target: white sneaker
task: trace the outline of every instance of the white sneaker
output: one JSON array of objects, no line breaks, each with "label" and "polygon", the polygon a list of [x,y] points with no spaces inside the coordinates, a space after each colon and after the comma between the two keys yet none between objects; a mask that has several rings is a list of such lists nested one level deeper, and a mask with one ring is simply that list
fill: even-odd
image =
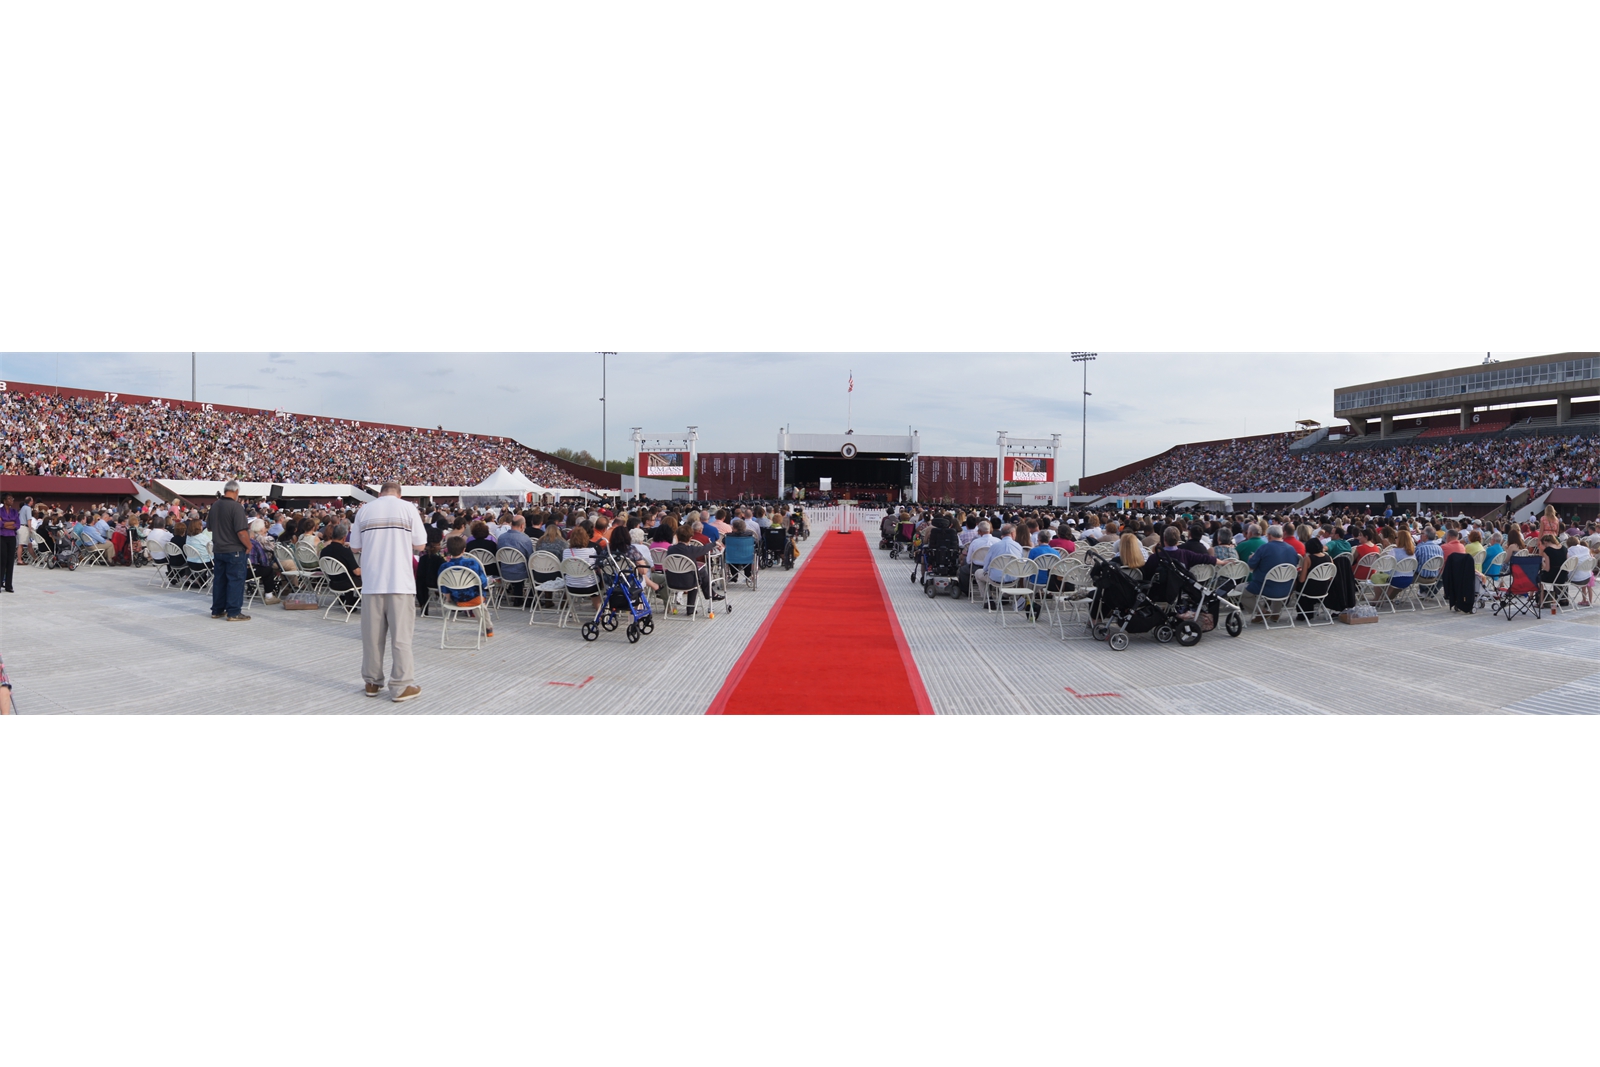
[{"label": "white sneaker", "polygon": [[264,599],[264,604],[269,605],[276,605],[280,603],[279,598],[275,595],[269,594]]}]

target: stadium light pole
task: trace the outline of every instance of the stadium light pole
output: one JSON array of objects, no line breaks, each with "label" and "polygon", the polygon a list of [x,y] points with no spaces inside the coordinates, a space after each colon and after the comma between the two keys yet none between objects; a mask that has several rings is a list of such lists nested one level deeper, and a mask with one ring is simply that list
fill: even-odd
[{"label": "stadium light pole", "polygon": [[1079,489],[1080,494],[1084,492],[1082,483],[1086,476],[1087,409],[1087,399],[1091,395],[1087,389],[1087,363],[1097,359],[1097,353],[1085,352],[1072,352],[1071,356],[1072,362],[1083,364],[1084,374],[1082,427],[1081,471]]},{"label": "stadium light pole", "polygon": [[602,470],[607,470],[607,442],[606,407],[607,395],[606,362],[609,355],[617,353],[613,352],[598,352],[602,357],[602,396],[599,398],[602,404]]}]

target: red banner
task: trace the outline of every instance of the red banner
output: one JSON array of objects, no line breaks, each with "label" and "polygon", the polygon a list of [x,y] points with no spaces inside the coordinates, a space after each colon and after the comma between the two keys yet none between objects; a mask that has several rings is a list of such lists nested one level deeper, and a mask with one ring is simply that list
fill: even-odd
[{"label": "red banner", "polygon": [[696,488],[700,499],[715,501],[745,498],[777,499],[779,495],[778,476],[778,455],[774,453],[702,453],[696,456]]},{"label": "red banner", "polygon": [[997,503],[996,492],[996,472],[997,460],[993,457],[953,457],[919,456],[917,462],[918,497],[921,502],[937,503],[993,505]]},{"label": "red banner", "polygon": [[1053,459],[1033,457],[1006,457],[1006,481],[1039,484],[1048,484],[1054,480]]}]

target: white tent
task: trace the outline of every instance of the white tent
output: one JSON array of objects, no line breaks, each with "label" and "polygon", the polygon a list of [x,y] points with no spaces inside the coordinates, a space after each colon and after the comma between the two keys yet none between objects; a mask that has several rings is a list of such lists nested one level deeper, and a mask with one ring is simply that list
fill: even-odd
[{"label": "white tent", "polygon": [[1212,491],[1192,482],[1186,482],[1145,498],[1146,505],[1153,507],[1159,504],[1183,504],[1214,505],[1223,510],[1233,510],[1233,501],[1230,496]]},{"label": "white tent", "polygon": [[524,476],[512,474],[502,465],[491,475],[475,486],[463,489],[460,495],[462,501],[474,500],[484,501],[523,500],[528,492],[536,491],[537,487]]},{"label": "white tent", "polygon": [[519,482],[521,488],[524,493],[530,492],[541,493],[544,491],[518,469],[514,469],[509,476]]}]

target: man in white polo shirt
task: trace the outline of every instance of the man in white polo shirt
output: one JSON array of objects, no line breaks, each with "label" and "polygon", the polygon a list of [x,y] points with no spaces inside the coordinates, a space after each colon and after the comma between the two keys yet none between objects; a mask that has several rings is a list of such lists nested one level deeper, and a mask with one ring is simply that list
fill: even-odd
[{"label": "man in white polo shirt", "polygon": [[416,610],[414,555],[426,548],[426,531],[416,507],[402,498],[399,482],[385,482],[378,498],[363,505],[356,515],[349,543],[352,549],[361,553],[363,668],[366,697],[377,697],[384,689],[384,649],[387,641],[392,647],[389,688],[394,702],[406,702],[421,694],[414,678],[413,638]]}]

